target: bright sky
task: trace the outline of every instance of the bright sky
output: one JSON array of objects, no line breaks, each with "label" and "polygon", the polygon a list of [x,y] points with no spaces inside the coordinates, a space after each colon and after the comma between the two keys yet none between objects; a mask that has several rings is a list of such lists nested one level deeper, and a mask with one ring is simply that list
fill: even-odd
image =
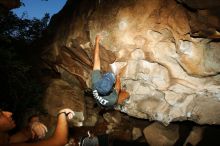
[{"label": "bright sky", "polygon": [[28,14],[28,19],[32,19],[34,17],[38,18],[42,18],[45,14],[45,13],[49,13],[50,15],[51,16],[56,13],[60,11],[63,7],[65,4],[67,0],[50,0],[46,1],[42,0],[20,0],[26,5],[19,8],[15,9],[12,10],[20,17],[21,17],[23,13],[24,12]]}]

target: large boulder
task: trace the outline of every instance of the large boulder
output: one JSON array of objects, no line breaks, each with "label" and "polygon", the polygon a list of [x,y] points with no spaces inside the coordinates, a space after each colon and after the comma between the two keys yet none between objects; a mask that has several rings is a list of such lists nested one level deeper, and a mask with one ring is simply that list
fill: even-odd
[{"label": "large boulder", "polygon": [[143,131],[144,135],[146,139],[149,144],[149,145],[154,146],[173,146],[175,144],[179,137],[179,129],[178,125],[174,124],[170,124],[170,125],[166,127],[160,123],[156,122],[146,127]]},{"label": "large boulder", "polygon": [[[123,70],[121,78],[123,87],[124,85],[130,94],[130,98],[122,108],[121,110],[130,116],[159,121],[167,125],[172,121],[192,120],[200,124],[220,124],[220,75],[219,77],[220,68],[219,49],[220,45],[219,41],[213,41],[209,35],[199,39],[200,35],[193,39],[194,34],[205,28],[214,30],[218,28],[220,20],[217,16],[213,17],[213,21],[205,21],[208,23],[199,23],[203,17],[199,17],[197,12],[189,11],[182,5],[173,0],[131,0],[127,1],[119,0],[96,0],[92,1],[86,0],[68,0],[65,6],[57,15],[53,16],[45,36],[42,40],[41,48],[43,61],[52,68],[61,74],[62,78],[72,85],[71,78],[77,77],[82,88],[91,88],[91,74],[93,62],[93,55],[94,41],[97,34],[100,34],[103,38],[101,42],[101,62],[103,71],[109,70],[109,64],[114,63],[119,70]],[[207,18],[211,14],[199,11],[199,14]],[[198,27],[198,31],[193,29]]]}]

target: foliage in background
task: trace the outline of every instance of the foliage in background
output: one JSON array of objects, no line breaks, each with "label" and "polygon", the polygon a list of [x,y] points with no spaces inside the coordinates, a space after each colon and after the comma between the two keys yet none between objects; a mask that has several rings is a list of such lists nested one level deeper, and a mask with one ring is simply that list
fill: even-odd
[{"label": "foliage in background", "polygon": [[32,41],[37,39],[41,37],[42,35],[43,30],[47,27],[47,23],[48,23],[50,17],[49,14],[45,14],[45,16],[41,19],[40,20],[36,18],[32,19],[32,20],[20,18],[11,12],[9,12],[7,16],[2,15],[1,17],[0,15],[0,34],[1,36],[9,38],[9,37],[17,40],[24,41],[27,43],[31,43]]},{"label": "foliage in background", "polygon": [[0,108],[4,107],[9,110],[15,113],[15,118],[19,121],[19,117],[30,109],[42,109],[40,101],[42,96],[42,86],[37,80],[32,73],[33,71],[33,66],[26,57],[32,54],[27,54],[27,52],[31,52],[30,49],[31,49],[30,44],[35,40],[41,37],[43,32],[47,26],[50,17],[48,13],[40,20],[35,18],[31,20],[27,19],[23,19],[18,17],[10,11],[7,15],[0,15],[0,61],[0,73],[1,71],[0,80]]}]

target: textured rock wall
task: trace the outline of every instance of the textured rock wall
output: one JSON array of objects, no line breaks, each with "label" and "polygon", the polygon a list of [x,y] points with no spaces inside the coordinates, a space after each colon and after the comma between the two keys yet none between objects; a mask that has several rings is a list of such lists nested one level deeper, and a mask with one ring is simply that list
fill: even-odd
[{"label": "textured rock wall", "polygon": [[[93,48],[95,37],[98,33],[103,37],[101,44],[101,57],[102,69],[105,71],[109,69],[108,64],[115,62],[118,69],[123,69],[122,83],[127,89],[131,96],[129,100],[121,110],[131,116],[145,119],[156,120],[168,124],[172,121],[192,120],[200,124],[220,124],[220,58],[218,54],[220,53],[220,45],[219,41],[212,41],[211,34],[206,35],[206,38],[192,38],[192,28],[196,26],[200,27],[199,23],[201,19],[196,19],[198,14],[187,10],[180,4],[172,0],[115,0],[77,1],[69,0],[61,12],[53,18],[49,28],[53,33],[48,31],[47,35],[51,36],[49,43],[43,47],[44,51],[42,56],[43,60],[52,66],[63,75],[63,79],[71,78],[71,76],[77,76],[84,86],[91,87],[90,78],[91,68],[93,61]],[[213,15],[214,24],[219,24],[219,18]],[[205,24],[198,31],[199,34],[204,31]],[[211,33],[217,33],[213,26]],[[63,74],[64,70],[66,74]]]}]

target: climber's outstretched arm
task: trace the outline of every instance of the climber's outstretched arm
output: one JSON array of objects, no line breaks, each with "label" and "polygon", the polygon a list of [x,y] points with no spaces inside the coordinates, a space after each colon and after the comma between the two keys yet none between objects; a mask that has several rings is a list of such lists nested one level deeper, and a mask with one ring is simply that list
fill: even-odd
[{"label": "climber's outstretched arm", "polygon": [[100,70],[101,69],[100,64],[99,48],[100,37],[98,34],[96,37],[95,45],[94,56],[94,61],[93,70]]}]

